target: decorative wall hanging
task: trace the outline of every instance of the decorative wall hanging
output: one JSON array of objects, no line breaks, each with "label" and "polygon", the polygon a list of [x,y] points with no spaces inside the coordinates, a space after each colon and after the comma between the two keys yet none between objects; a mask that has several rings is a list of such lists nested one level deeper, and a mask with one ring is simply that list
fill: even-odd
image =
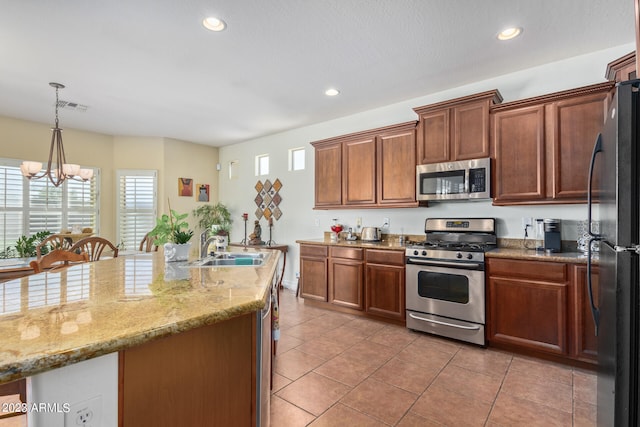
[{"label": "decorative wall hanging", "polygon": [[277,221],[282,216],[282,212],[279,206],[282,200],[282,198],[279,192],[283,185],[279,179],[277,179],[272,183],[268,179],[263,182],[258,181],[254,187],[258,193],[254,200],[257,206],[255,213],[258,219],[260,219],[264,216],[268,220],[274,217]]},{"label": "decorative wall hanging", "polygon": [[209,202],[209,194],[210,196],[209,190],[210,192],[209,184],[197,184],[197,187],[198,191],[196,197],[197,201],[202,202]]},{"label": "decorative wall hanging", "polygon": [[193,196],[193,179],[189,178],[178,178],[178,195],[181,196],[189,196],[189,197]]}]

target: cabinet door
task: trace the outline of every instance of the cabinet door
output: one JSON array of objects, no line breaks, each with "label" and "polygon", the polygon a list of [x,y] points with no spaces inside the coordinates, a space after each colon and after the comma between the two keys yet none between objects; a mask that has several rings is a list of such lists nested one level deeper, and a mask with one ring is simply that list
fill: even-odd
[{"label": "cabinet door", "polygon": [[567,303],[567,283],[554,283],[496,277],[490,277],[488,282],[489,288],[489,305],[490,309],[489,324],[489,340],[496,343],[502,343],[558,354],[567,354],[567,341],[566,337],[567,323],[566,313]]},{"label": "cabinet door", "polygon": [[401,320],[405,319],[405,267],[371,264],[367,263],[366,268],[366,311],[372,314],[392,319]]},{"label": "cabinet door", "polygon": [[[575,265],[573,268],[573,280],[575,300],[574,306],[575,310],[572,328],[572,333],[574,344],[574,356],[587,361],[597,362],[597,339],[593,320],[587,286],[587,269],[586,265]],[[599,268],[595,265],[592,269],[592,275],[593,295],[596,306],[598,305],[599,273]]]},{"label": "cabinet door", "polygon": [[377,154],[378,172],[377,176],[378,204],[383,205],[416,203],[416,151],[415,128],[398,133],[378,136],[377,147]]},{"label": "cabinet door", "polygon": [[340,142],[331,144],[315,146],[315,207],[322,207],[339,206],[342,202],[342,150]]},{"label": "cabinet door", "polygon": [[445,162],[450,160],[450,108],[422,113],[421,112],[419,120],[417,140],[417,146],[418,164],[427,164],[432,163]]},{"label": "cabinet door", "polygon": [[300,294],[303,298],[307,298],[322,301],[327,301],[327,258],[319,258],[301,257],[300,260],[301,284],[300,282],[301,290]]},{"label": "cabinet door", "polygon": [[453,142],[451,160],[455,161],[472,159],[485,158],[490,156],[489,142],[489,101],[480,101],[482,102],[471,103],[453,108],[452,112],[453,116],[453,127],[452,136]]},{"label": "cabinet door", "polygon": [[363,310],[363,290],[364,263],[361,261],[342,259],[331,259],[329,265],[330,276],[329,279],[329,301],[333,304],[348,307],[354,309]]},{"label": "cabinet door", "polygon": [[376,203],[376,144],[375,137],[371,136],[344,142],[342,150],[343,164],[342,174],[344,178],[343,183],[344,205],[372,205]]},{"label": "cabinet door", "polygon": [[[552,135],[548,136],[547,143],[553,147],[553,184],[551,196],[555,199],[586,201],[587,193],[588,169],[593,148],[597,135],[602,131],[607,105],[608,92],[580,96],[553,103],[549,107],[554,125]],[[598,180],[600,162],[596,162],[594,176],[594,196],[598,196],[599,185]]]},{"label": "cabinet door", "polygon": [[544,118],[544,106],[540,105],[496,112],[493,116],[493,140],[496,160],[494,202],[496,204],[521,201],[540,200],[546,198],[545,183]]}]

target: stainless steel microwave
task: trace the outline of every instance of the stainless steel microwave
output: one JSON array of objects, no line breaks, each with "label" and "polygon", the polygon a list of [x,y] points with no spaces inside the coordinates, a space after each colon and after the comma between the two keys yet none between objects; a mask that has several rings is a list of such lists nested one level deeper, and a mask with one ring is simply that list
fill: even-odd
[{"label": "stainless steel microwave", "polygon": [[491,158],[478,159],[421,165],[417,166],[416,181],[417,201],[464,200],[478,200],[491,198]]}]

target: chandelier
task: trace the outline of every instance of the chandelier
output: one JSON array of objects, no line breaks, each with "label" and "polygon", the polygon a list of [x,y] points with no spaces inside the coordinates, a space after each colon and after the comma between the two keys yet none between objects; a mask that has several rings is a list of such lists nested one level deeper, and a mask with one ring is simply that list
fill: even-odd
[{"label": "chandelier", "polygon": [[58,113],[59,100],[58,99],[58,90],[66,87],[59,83],[52,82],[48,84],[56,89],[55,119],[55,126],[52,130],[52,135],[49,156],[47,166],[45,172],[39,173],[42,169],[42,162],[24,161],[20,167],[23,176],[29,179],[33,179],[48,178],[55,187],[59,186],[67,179],[73,179],[79,181],[87,181],[93,177],[93,169],[83,169],[77,164],[67,164],[63,145],[62,134],[62,130],[59,126]]}]

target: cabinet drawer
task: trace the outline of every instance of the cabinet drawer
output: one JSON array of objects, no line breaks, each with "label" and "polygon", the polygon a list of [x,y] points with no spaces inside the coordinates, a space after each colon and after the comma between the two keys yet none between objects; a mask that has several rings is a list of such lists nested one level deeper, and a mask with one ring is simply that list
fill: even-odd
[{"label": "cabinet drawer", "polygon": [[530,279],[554,282],[563,282],[567,281],[567,265],[564,263],[537,261],[506,259],[490,258],[487,260],[488,268],[488,273],[490,277],[499,276],[514,278],[526,278]]},{"label": "cabinet drawer", "polygon": [[328,250],[328,246],[318,245],[300,245],[300,256],[307,257],[327,257]]},{"label": "cabinet drawer", "polygon": [[387,250],[366,249],[366,263],[373,263],[389,265],[404,265],[405,263],[404,252]]},{"label": "cabinet drawer", "polygon": [[363,260],[364,250],[360,248],[340,247],[331,246],[330,249],[330,256],[333,258],[343,258],[357,260]]}]

